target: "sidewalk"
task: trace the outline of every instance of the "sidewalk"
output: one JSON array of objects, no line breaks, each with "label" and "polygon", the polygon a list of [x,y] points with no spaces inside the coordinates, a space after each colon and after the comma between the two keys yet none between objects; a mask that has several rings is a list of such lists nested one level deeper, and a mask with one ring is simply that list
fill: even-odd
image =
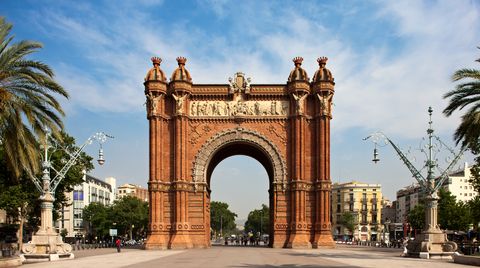
[{"label": "sidewalk", "polygon": [[83,253],[99,253],[102,255],[84,256],[80,256],[72,260],[65,260],[53,262],[48,262],[25,264],[24,266],[28,268],[41,267],[59,268],[64,267],[87,268],[96,268],[123,267],[133,265],[142,262],[149,261],[184,252],[182,251],[171,251],[173,250],[158,251],[136,250],[137,249],[127,250],[123,250],[118,254],[115,249],[104,249],[107,250],[115,250],[115,253],[101,254],[106,252],[95,252],[95,250],[81,252],[79,255]]},{"label": "sidewalk", "polygon": [[290,249],[276,249],[260,247],[220,246],[215,246],[209,249],[149,251],[143,250],[127,250],[120,253],[113,253],[101,255],[80,257],[73,260],[46,263],[26,264],[26,268],[47,267],[83,267],[87,268],[134,267],[144,268],[155,267],[179,267],[183,268],[204,267],[212,268],[221,267],[275,268],[281,268],[294,267],[298,268],[331,267],[345,268],[350,267],[369,267],[392,268],[400,267],[445,268],[473,267],[454,263],[446,260],[429,260],[400,257],[401,250],[383,249],[363,247],[339,247],[335,249],[308,249],[304,250]]}]

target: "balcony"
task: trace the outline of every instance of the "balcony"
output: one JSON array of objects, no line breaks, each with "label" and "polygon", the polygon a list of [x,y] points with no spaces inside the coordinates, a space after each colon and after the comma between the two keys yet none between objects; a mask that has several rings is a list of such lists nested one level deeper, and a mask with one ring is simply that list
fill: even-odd
[{"label": "balcony", "polygon": [[371,201],[373,203],[377,203],[378,201],[378,199],[376,198],[372,198]]},{"label": "balcony", "polygon": [[345,202],[351,203],[354,203],[355,202],[355,198],[350,198],[350,199]]},{"label": "balcony", "polygon": [[361,200],[362,203],[367,203],[368,201],[369,200],[365,197],[361,198]]}]

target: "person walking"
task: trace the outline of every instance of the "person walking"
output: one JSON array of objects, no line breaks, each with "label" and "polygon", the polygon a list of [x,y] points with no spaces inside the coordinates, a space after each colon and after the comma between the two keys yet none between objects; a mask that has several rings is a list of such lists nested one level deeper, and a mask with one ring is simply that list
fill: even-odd
[{"label": "person walking", "polygon": [[117,250],[117,253],[120,253],[121,249],[121,241],[118,237],[115,242]]}]

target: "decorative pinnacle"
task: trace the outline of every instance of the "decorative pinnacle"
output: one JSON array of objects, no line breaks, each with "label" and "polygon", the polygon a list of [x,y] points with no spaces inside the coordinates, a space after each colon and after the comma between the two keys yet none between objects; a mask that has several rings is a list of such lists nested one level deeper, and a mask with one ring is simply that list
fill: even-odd
[{"label": "decorative pinnacle", "polygon": [[302,64],[303,60],[303,58],[301,57],[297,57],[293,58],[293,60],[294,64],[295,62],[295,66],[300,65]]},{"label": "decorative pinnacle", "polygon": [[320,66],[325,65],[326,65],[326,63],[328,60],[328,58],[323,56],[321,58],[320,56],[317,60],[317,62],[318,62]]},{"label": "decorative pinnacle", "polygon": [[185,57],[179,56],[181,57],[177,57],[176,59],[178,63],[178,65],[185,65],[185,64],[187,60]]},{"label": "decorative pinnacle", "polygon": [[151,60],[154,66],[156,63],[157,65],[161,65],[160,64],[162,61],[163,60],[159,57],[154,56],[154,57],[151,58]]}]

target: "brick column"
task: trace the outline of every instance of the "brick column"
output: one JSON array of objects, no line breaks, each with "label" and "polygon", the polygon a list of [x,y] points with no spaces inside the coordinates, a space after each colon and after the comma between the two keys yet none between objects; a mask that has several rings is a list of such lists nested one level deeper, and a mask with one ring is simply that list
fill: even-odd
[{"label": "brick column", "polygon": [[314,145],[315,143],[315,171],[316,175],[315,188],[316,204],[315,202],[316,215],[314,227],[315,231],[313,247],[333,247],[334,243],[331,232],[331,204],[330,200],[331,190],[330,167],[330,126],[332,98],[334,93],[333,88],[333,82],[319,82],[313,84],[316,107]]},{"label": "brick column", "polygon": [[291,155],[290,159],[291,163],[290,188],[291,215],[290,230],[290,235],[286,248],[307,248],[311,247],[309,233],[307,229],[306,212],[306,192],[307,190],[305,168],[306,158],[306,139],[305,141],[307,123],[306,122],[306,102],[310,87],[307,81],[295,81],[288,84],[292,99],[290,123],[291,129],[291,134],[290,138],[291,142]]},{"label": "brick column", "polygon": [[189,189],[189,183],[187,178],[188,170],[188,165],[187,161],[188,153],[188,118],[186,112],[188,106],[188,99],[191,88],[191,83],[183,81],[174,81],[170,83],[171,93],[171,101],[174,114],[174,171],[172,184],[174,193],[174,222],[172,225],[172,237],[169,243],[169,248],[176,249],[192,248],[193,245],[189,236],[190,225],[188,217]]},{"label": "brick column", "polygon": [[146,81],[144,84],[147,101],[146,105],[147,111],[147,118],[149,121],[149,186],[149,198],[150,202],[149,211],[149,217],[148,238],[146,244],[146,249],[166,249],[168,245],[169,233],[166,227],[164,216],[163,197],[168,189],[164,184],[169,181],[168,174],[164,174],[164,169],[163,164],[165,160],[163,155],[164,150],[163,145],[169,136],[167,127],[169,123],[165,115],[165,97],[167,85],[164,81]]}]

